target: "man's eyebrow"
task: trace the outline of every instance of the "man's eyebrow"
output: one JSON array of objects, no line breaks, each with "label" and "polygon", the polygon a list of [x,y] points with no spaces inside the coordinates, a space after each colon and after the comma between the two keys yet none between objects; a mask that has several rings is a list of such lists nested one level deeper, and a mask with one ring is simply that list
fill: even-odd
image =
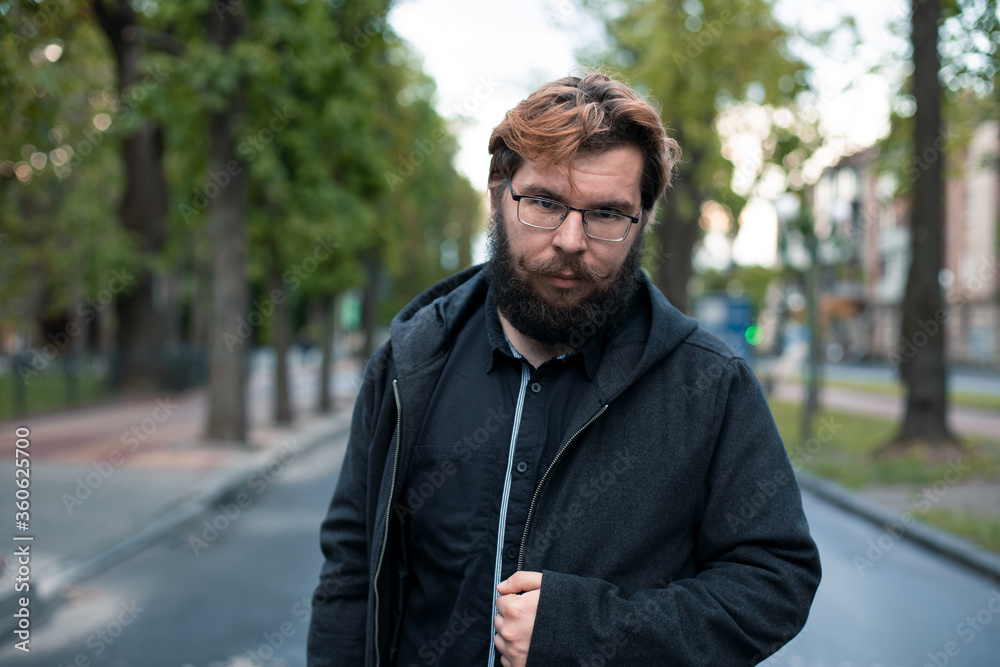
[{"label": "man's eyebrow", "polygon": [[530,183],[523,184],[517,194],[522,194],[539,197],[543,197],[560,201],[562,196],[546,187],[541,185],[534,184]]},{"label": "man's eyebrow", "polygon": [[[580,208],[607,210],[616,210],[630,212],[634,211],[636,207],[635,202],[627,199],[612,199],[601,201],[593,202],[589,205]],[[515,193],[521,195],[527,195],[551,199],[561,203],[565,203],[563,196],[552,191],[547,187],[530,183],[521,186],[521,190]]]}]

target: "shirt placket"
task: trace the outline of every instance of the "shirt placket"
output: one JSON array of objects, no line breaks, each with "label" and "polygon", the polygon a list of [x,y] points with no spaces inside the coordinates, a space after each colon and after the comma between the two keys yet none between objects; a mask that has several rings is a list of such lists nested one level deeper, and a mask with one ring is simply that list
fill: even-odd
[{"label": "shirt placket", "polygon": [[519,431],[515,446],[506,524],[504,530],[502,568],[502,578],[506,579],[516,571],[518,553],[529,506],[534,490],[548,427],[545,421],[547,385],[544,372],[536,371],[529,376]]}]

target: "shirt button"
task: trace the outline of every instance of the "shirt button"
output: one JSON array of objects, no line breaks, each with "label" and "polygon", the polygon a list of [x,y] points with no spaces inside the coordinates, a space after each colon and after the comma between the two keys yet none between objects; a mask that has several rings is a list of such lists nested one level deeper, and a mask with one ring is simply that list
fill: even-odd
[{"label": "shirt button", "polygon": [[518,461],[516,468],[519,473],[523,473],[527,471],[528,467],[527,463],[523,461],[519,462]]},{"label": "shirt button", "polygon": [[508,559],[512,560],[517,557],[518,553],[517,549],[513,547],[507,547],[505,554]]},{"label": "shirt button", "polygon": [[542,387],[539,382],[535,382],[531,384],[531,391],[536,394],[540,392],[542,388]]}]

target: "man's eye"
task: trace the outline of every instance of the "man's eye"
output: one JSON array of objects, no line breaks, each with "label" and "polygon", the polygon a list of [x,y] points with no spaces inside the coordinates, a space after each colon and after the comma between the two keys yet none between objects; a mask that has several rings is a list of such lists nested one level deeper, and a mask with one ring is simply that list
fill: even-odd
[{"label": "man's eye", "polygon": [[540,210],[545,211],[551,211],[561,207],[554,202],[538,199],[531,199],[529,201],[532,206]]},{"label": "man's eye", "polygon": [[593,210],[590,215],[593,219],[598,220],[611,220],[622,217],[620,216],[622,215],[614,211],[604,210]]}]

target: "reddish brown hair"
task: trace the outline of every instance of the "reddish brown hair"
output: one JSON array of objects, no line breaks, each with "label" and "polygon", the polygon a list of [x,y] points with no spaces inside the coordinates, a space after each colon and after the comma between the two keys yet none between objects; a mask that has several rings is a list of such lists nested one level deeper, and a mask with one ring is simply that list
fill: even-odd
[{"label": "reddish brown hair", "polygon": [[682,152],[676,141],[667,137],[658,112],[631,88],[599,71],[583,77],[566,77],[544,85],[517,105],[493,131],[489,144],[491,159],[489,185],[495,196],[500,185],[512,177],[525,160],[536,162],[544,169],[568,159],[570,164],[577,153],[601,152],[623,145],[635,145],[643,153],[643,171],[640,185],[644,223],[670,182],[675,165]]}]

